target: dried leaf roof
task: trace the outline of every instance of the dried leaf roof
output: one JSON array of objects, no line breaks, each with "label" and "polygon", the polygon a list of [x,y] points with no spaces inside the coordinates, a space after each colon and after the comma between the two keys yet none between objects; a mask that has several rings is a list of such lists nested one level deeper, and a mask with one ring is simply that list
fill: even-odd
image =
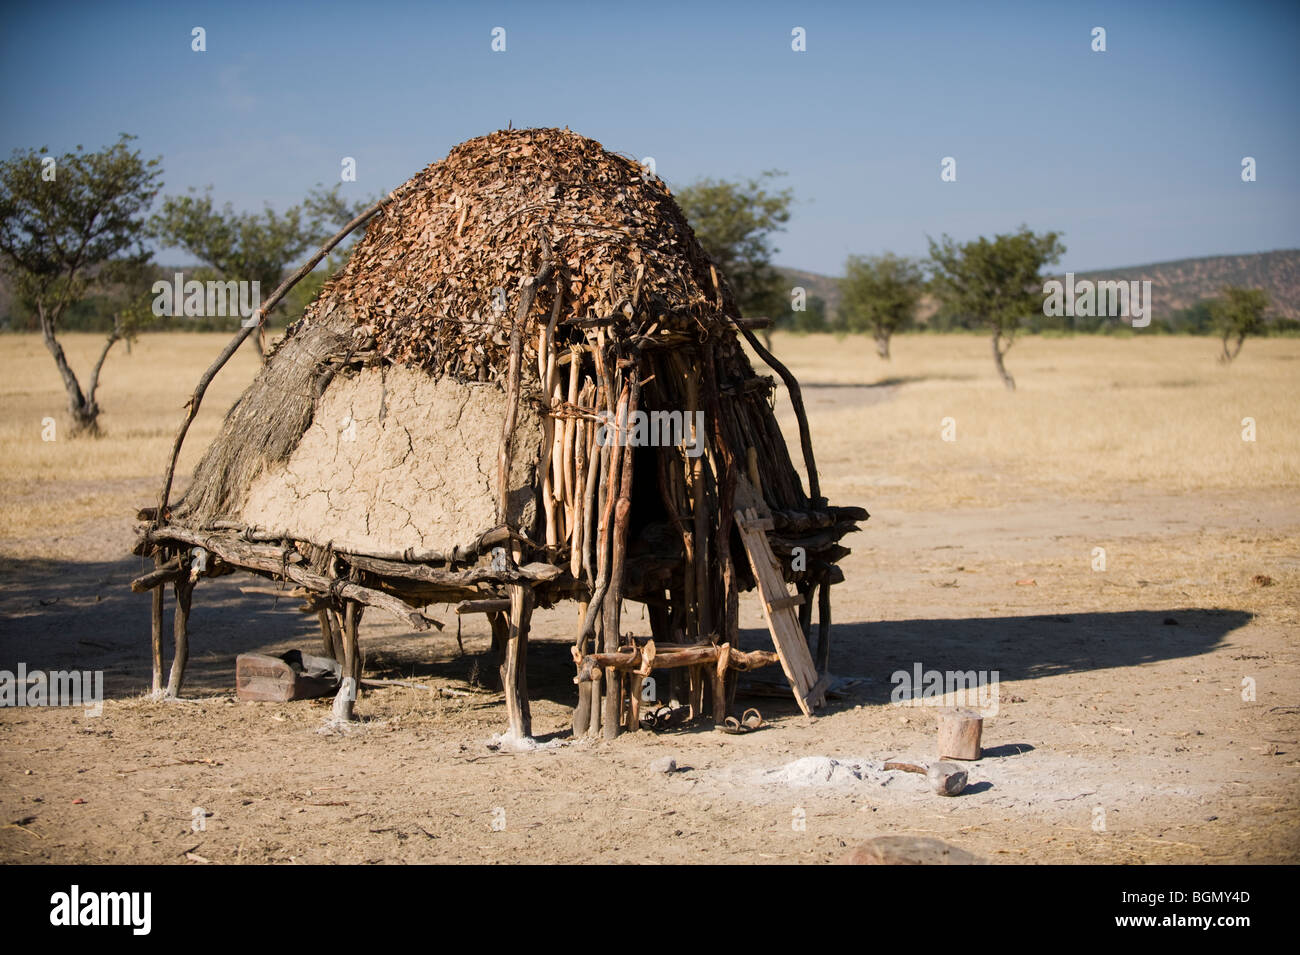
[{"label": "dried leaf roof", "polygon": [[[342,272],[330,282],[290,334],[329,315],[337,305],[348,306],[357,323],[357,343],[372,344],[388,359],[465,379],[495,378],[504,364],[522,280],[536,275],[549,244],[556,277],[542,285],[528,317],[532,325],[549,318],[559,289],[560,320],[620,315],[614,334],[626,334],[657,321],[661,328],[711,330],[739,312],[722,276],[717,276],[666,185],[636,163],[566,129],[502,130],[461,144],[394,191],[394,201],[373,219]],[[536,334],[524,334],[525,350],[535,346]]]}]

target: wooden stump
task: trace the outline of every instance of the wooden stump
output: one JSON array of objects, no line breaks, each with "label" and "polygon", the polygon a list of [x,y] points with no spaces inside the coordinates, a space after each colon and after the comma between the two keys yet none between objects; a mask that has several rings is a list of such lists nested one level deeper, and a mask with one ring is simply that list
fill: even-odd
[{"label": "wooden stump", "polygon": [[981,758],[982,717],[977,711],[966,708],[953,707],[940,710],[938,714],[938,755],[941,759],[946,758],[965,760],[977,760]]},{"label": "wooden stump", "polygon": [[519,739],[531,738],[531,716],[529,704],[526,673],[527,643],[534,598],[531,588],[522,584],[509,584],[510,604],[509,630],[506,638],[500,672],[502,687],[505,697],[509,736]]},{"label": "wooden stump", "polygon": [[179,698],[181,690],[188,658],[188,618],[190,610],[194,585],[186,576],[173,582],[176,599],[176,608],[174,612],[174,651],[166,695],[170,698]]}]

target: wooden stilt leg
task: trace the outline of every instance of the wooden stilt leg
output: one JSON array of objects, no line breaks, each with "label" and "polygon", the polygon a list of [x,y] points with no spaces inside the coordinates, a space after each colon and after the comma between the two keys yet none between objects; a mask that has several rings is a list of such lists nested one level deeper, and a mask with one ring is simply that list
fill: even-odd
[{"label": "wooden stilt leg", "polygon": [[[162,636],[164,609],[164,586],[160,584],[153,588],[151,596],[151,613],[152,667],[151,692],[154,697],[160,697],[162,693],[162,679],[163,661]],[[155,565],[159,570],[164,563],[162,554],[158,554],[155,558]]]},{"label": "wooden stilt leg", "polygon": [[491,650],[497,665],[495,673],[495,688],[502,691],[504,687],[501,681],[501,675],[504,669],[505,657],[509,634],[509,620],[506,614],[499,612],[492,612],[487,615],[491,628],[492,634]]},{"label": "wooden stilt leg", "polygon": [[590,685],[591,699],[590,720],[586,735],[590,737],[599,737],[601,733],[601,725],[603,698],[602,694],[603,684],[603,671],[598,668],[593,671]]},{"label": "wooden stilt leg", "polygon": [[531,588],[521,584],[511,584],[509,588],[511,605],[509,627],[501,673],[501,680],[506,702],[508,725],[508,735],[518,739],[531,738],[531,721],[526,674],[527,640],[534,598]]},{"label": "wooden stilt leg", "polygon": [[830,603],[830,585],[827,577],[823,577],[818,589],[818,619],[819,631],[816,662],[816,668],[819,674],[824,675],[828,672],[830,647],[831,614]]},{"label": "wooden stilt leg", "polygon": [[698,665],[688,667],[689,691],[689,715],[691,720],[699,720],[703,715],[705,681],[704,674],[705,667]]},{"label": "wooden stilt leg", "polygon": [[325,656],[332,660],[336,660],[335,654],[333,630],[330,619],[330,615],[328,609],[321,609],[318,613],[318,619],[321,631],[322,647]]},{"label": "wooden stilt leg", "polygon": [[799,608],[799,623],[809,647],[809,652],[813,653],[812,616],[814,599],[817,586],[816,582],[810,584],[805,582],[798,585],[797,592],[804,599]]},{"label": "wooden stilt leg", "polygon": [[343,676],[342,683],[334,701],[333,710],[334,719],[351,722],[354,718],[354,705],[358,695],[361,670],[361,660],[358,641],[358,633],[361,615],[361,604],[350,600],[345,603],[343,634],[343,643],[344,657],[342,670]]},{"label": "wooden stilt leg", "polygon": [[174,588],[176,603],[174,614],[174,651],[166,695],[170,698],[179,698],[182,686],[188,658],[188,621],[194,585],[187,577],[175,581]]},{"label": "wooden stilt leg", "polygon": [[344,641],[344,628],[343,621],[339,613],[333,609],[329,609],[327,613],[331,629],[331,637],[333,645],[333,659],[340,663],[344,662],[345,658]]},{"label": "wooden stilt leg", "polygon": [[590,680],[582,680],[578,685],[578,701],[574,711],[572,725],[572,735],[576,738],[585,734],[590,723],[591,697],[591,690],[592,684]]},{"label": "wooden stilt leg", "polygon": [[712,681],[712,692],[713,720],[716,725],[722,725],[725,721],[727,710],[727,701],[724,674],[717,669],[710,669],[710,674]]}]

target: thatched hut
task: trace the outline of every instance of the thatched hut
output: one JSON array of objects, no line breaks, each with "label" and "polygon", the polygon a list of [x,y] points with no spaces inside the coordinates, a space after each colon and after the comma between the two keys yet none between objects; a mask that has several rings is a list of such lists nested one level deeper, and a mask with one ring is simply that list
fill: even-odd
[{"label": "thatched hut", "polygon": [[[419,609],[441,602],[490,617],[512,733],[529,735],[526,649],[531,609],[575,600],[576,732],[614,734],[638,725],[642,681],[655,669],[676,674],[665,683],[694,715],[723,720],[736,671],[780,662],[805,713],[824,698],[829,649],[829,587],[839,579],[840,538],[867,516],[860,508],[835,508],[822,497],[797,382],[760,344],[664,184],[639,165],[565,129],[502,131],[461,144],[368,210],[366,231],[345,266],[274,349],[261,373],[230,411],[181,500],[169,501],[175,454],[158,507],[147,509],[137,550],[157,563],[134,587],[154,592],[154,689],[161,693],[163,585],[174,586],[176,650],[167,692],[178,694],[184,671],[189,598],[198,577],[240,570],[294,582],[319,613],[325,650],[344,665],[335,714],[349,719],[360,671],[357,628],[364,607],[387,609],[420,630],[437,624]],[[773,412],[775,381],[756,373],[742,346],[742,338],[785,380],[798,417],[808,489],[793,464]],[[757,586],[768,614],[776,651],[743,650],[737,645],[739,592]],[[647,604],[651,634],[628,635],[619,622],[624,600]],[[209,380],[248,333],[245,328],[199,383],[177,451]],[[821,609],[817,647],[811,651],[813,602]]]}]

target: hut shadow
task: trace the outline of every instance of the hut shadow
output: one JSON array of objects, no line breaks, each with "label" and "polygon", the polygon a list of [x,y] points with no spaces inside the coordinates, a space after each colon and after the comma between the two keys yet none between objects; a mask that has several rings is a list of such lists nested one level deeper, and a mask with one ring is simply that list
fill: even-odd
[{"label": "hut shadow", "polygon": [[[894,674],[921,671],[995,672],[1001,682],[1116,668],[1209,653],[1254,616],[1244,611],[1179,607],[1162,610],[836,623],[833,633],[831,672],[845,679],[842,694],[829,698],[826,714],[858,705],[890,703],[897,685]],[[149,597],[129,591],[129,580],[152,567],[136,558],[96,562],[0,559],[0,669],[16,673],[19,662],[31,670],[103,670],[106,698],[130,698],[147,690],[150,676]],[[278,653],[295,647],[315,652],[321,638],[314,615],[296,613],[296,598],[242,593],[240,587],[270,588],[269,582],[240,574],[201,582],[191,614],[191,656],[186,679],[186,694],[230,693],[234,685],[234,656],[247,651]],[[436,636],[415,634],[366,649],[369,674],[492,686],[497,663],[487,651],[458,653],[452,628]],[[568,640],[531,640],[527,662],[530,696],[568,706],[576,702]],[[772,667],[760,674],[777,687],[777,696],[759,696],[739,690],[734,709],[757,706],[766,719],[799,713],[791,696],[780,691],[781,671]],[[766,629],[743,629],[739,643],[746,649],[772,648]],[[165,663],[171,663],[171,593],[164,627]],[[390,645],[418,640],[390,657]]]},{"label": "hut shadow", "polygon": [[[984,674],[1000,683],[1030,681],[1044,677],[1136,666],[1165,660],[1200,656],[1224,645],[1225,638],[1254,619],[1250,612],[1212,608],[1179,607],[1163,610],[1102,612],[953,619],[928,619],[835,624],[832,636],[831,671],[842,680],[842,692],[828,700],[827,712],[921,696],[923,687],[913,686],[918,668],[923,676],[929,671]],[[770,638],[764,629],[742,630],[741,644],[747,648],[771,648]],[[798,713],[795,704],[776,697],[768,702],[774,715]],[[1012,755],[1028,747],[1018,744],[1002,755]],[[780,680],[779,672],[767,676]]]},{"label": "hut shadow", "polygon": [[[0,557],[0,669],[14,673],[21,662],[29,672],[62,670],[103,671],[105,699],[129,699],[147,691],[150,680],[150,597],[129,590],[131,579],[152,569],[153,564],[134,557],[98,562],[70,562],[39,559],[19,560]],[[293,597],[242,593],[240,587],[273,588],[272,582],[240,573],[201,582],[196,592],[190,619],[191,649],[185,684],[185,696],[234,692],[234,656],[247,651],[278,653],[295,647],[317,652],[321,644],[315,616],[292,612],[301,602]],[[168,588],[164,624],[164,666],[171,664],[173,595]]]}]

